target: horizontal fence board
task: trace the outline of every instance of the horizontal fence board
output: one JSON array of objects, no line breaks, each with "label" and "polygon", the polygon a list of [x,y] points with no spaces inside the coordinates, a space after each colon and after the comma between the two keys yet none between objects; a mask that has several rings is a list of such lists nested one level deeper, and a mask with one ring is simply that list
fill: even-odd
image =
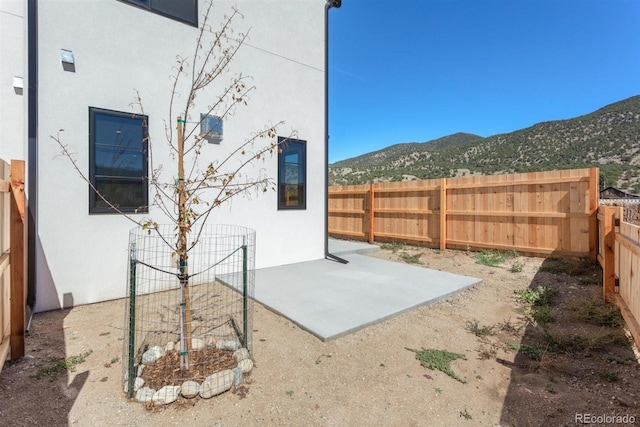
[{"label": "horizontal fence board", "polygon": [[435,212],[431,210],[422,210],[404,209],[406,210],[400,209],[376,209],[374,214],[390,214],[413,215],[431,215]]},{"label": "horizontal fence board", "polygon": [[552,218],[572,218],[570,217],[579,218],[584,217],[584,213],[570,212],[534,212],[496,211],[486,211],[482,212],[468,211],[447,211],[446,215],[456,216],[464,215],[477,217],[482,216],[509,217],[519,217]]},{"label": "horizontal fence board", "polygon": [[3,365],[7,359],[9,354],[10,346],[10,337],[5,335],[0,343],[0,361]]},{"label": "horizontal fence board", "polygon": [[9,266],[10,254],[8,251],[0,255],[0,275],[1,273],[2,275]]},{"label": "horizontal fence board", "polygon": [[385,233],[376,233],[376,236],[385,239],[392,239],[404,241],[412,241],[429,242],[433,242],[433,239],[427,237],[415,235],[404,235]]},{"label": "horizontal fence board", "polygon": [[364,210],[342,209],[334,209],[330,212],[330,215],[353,214],[351,215],[363,215],[367,212]]},{"label": "horizontal fence board", "polygon": [[362,238],[367,237],[365,233],[350,232],[342,231],[331,231],[330,233],[331,235],[340,236],[345,236]]},{"label": "horizontal fence board", "polygon": [[638,242],[633,240],[625,235],[620,233],[616,233],[615,239],[617,243],[619,243],[625,248],[631,251],[635,256],[640,256],[640,247]]},{"label": "horizontal fence board", "polygon": [[466,250],[476,250],[491,249],[503,251],[509,251],[514,250],[524,255],[543,256],[574,257],[582,257],[585,255],[581,252],[564,251],[555,249],[546,249],[542,248],[532,249],[531,247],[519,246],[512,246],[495,244],[483,245],[483,247],[475,246],[471,242],[465,241],[453,241],[449,240],[447,243],[448,247]]},{"label": "horizontal fence board", "polygon": [[367,190],[342,190],[338,191],[329,189],[329,195],[330,197],[335,196],[340,196],[359,195],[365,194],[369,191]]},{"label": "horizontal fence board", "polygon": [[[554,178],[535,178],[534,173],[527,174],[514,174],[518,175],[528,176],[520,180],[504,181],[491,181],[490,179],[501,175],[496,175],[480,176],[480,178],[488,178],[487,182],[473,182],[447,183],[447,189],[469,189],[478,188],[501,187],[528,185],[532,185],[531,181],[535,181],[534,185],[538,185],[564,183],[580,181],[588,181],[589,177],[580,177],[576,179],[567,176]],[[551,172],[538,172],[541,173],[548,174]],[[452,178],[451,180],[460,179],[458,178]],[[556,173],[560,171],[552,171]]]},{"label": "horizontal fence board", "polygon": [[438,186],[421,186],[419,187],[410,187],[388,188],[374,188],[374,192],[378,194],[389,193],[398,193],[421,192],[425,192],[437,190]]}]

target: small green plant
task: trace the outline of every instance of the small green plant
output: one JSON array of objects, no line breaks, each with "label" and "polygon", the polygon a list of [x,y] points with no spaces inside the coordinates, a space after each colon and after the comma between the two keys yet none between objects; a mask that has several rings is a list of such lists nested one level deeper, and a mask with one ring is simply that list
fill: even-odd
[{"label": "small green plant", "polygon": [[624,325],[624,320],[617,306],[612,303],[606,303],[599,300],[579,299],[575,299],[568,302],[568,308],[572,311],[574,318],[578,321],[599,326],[604,326],[614,328]]},{"label": "small green plant", "polygon": [[506,320],[504,320],[504,321],[497,324],[497,326],[500,330],[501,331],[510,334],[515,335],[519,334],[521,327],[518,326],[512,323],[510,319]]},{"label": "small green plant", "polygon": [[496,335],[495,329],[495,325],[489,326],[480,326],[478,320],[474,319],[473,321],[466,321],[464,329],[478,337],[483,338],[489,336]]},{"label": "small green plant", "polygon": [[545,325],[549,323],[554,322],[555,320],[551,313],[551,309],[547,306],[542,306],[544,307],[536,308],[531,310],[531,317],[535,323],[541,325]]},{"label": "small green plant", "polygon": [[605,372],[600,375],[602,379],[608,382],[618,382],[619,380],[620,379],[618,374],[614,372],[608,371],[610,372]]},{"label": "small green plant", "polygon": [[287,392],[286,390],[286,395],[290,397],[292,397],[294,393],[294,391],[292,390],[288,390]]},{"label": "small green plant", "polygon": [[384,250],[388,250],[395,254],[396,252],[404,247],[404,245],[400,243],[395,242],[393,243],[385,243],[380,246],[380,248]]},{"label": "small green plant", "polygon": [[466,380],[457,376],[451,367],[450,362],[459,359],[467,360],[466,359],[465,355],[451,352],[445,350],[427,349],[423,348],[420,350],[406,348],[406,350],[416,353],[416,359],[420,360],[422,366],[434,370],[438,370],[455,379],[462,383],[466,383]]},{"label": "small green plant", "polygon": [[485,250],[476,254],[476,261],[478,264],[495,267],[503,263],[508,260],[519,256],[518,251],[510,251],[502,252],[491,250]]},{"label": "small green plant", "polygon": [[539,361],[541,360],[543,356],[549,353],[548,348],[549,347],[539,342],[534,342],[530,343],[516,344],[510,346],[511,348],[520,352],[528,357],[529,359]]},{"label": "small green plant", "polygon": [[421,254],[410,255],[405,252],[403,252],[399,254],[400,259],[407,263],[412,264],[422,264],[422,262],[420,259]]},{"label": "small green plant", "polygon": [[478,374],[477,376],[476,374],[476,379],[478,380],[482,380],[483,378],[482,376]]},{"label": "small green plant", "polygon": [[591,275],[593,276],[582,277],[579,279],[578,284],[582,286],[599,285],[601,285],[602,281],[602,278],[597,275]]},{"label": "small green plant", "polygon": [[497,350],[493,347],[492,348],[486,349],[485,348],[478,350],[478,358],[481,360],[489,360],[495,358],[497,354]]},{"label": "small green plant", "polygon": [[434,390],[437,395],[440,395],[442,393],[442,389],[436,387]]},{"label": "small green plant", "polygon": [[549,393],[555,393],[555,390],[553,386],[552,382],[547,382],[545,385],[545,390]]},{"label": "small green plant", "polygon": [[534,289],[530,288],[520,291],[514,291],[521,300],[534,306],[544,306],[549,305],[557,294],[556,290],[551,288],[539,285]]},{"label": "small green plant", "polygon": [[617,329],[603,328],[596,331],[591,330],[587,331],[570,332],[556,331],[549,329],[545,330],[544,335],[536,339],[529,342],[518,345],[511,345],[510,347],[519,351],[526,355],[533,360],[540,360],[545,356],[562,353],[571,353],[597,351],[602,350],[610,346],[614,346],[629,347],[629,341],[622,329]]},{"label": "small green plant", "polygon": [[510,269],[511,272],[514,273],[518,273],[523,271],[524,264],[518,261],[517,261],[513,263]]},{"label": "small green plant", "polygon": [[567,343],[562,340],[557,334],[553,334],[546,330],[543,336],[525,343],[513,345],[510,346],[511,348],[519,351],[524,354],[532,360],[541,361],[544,357],[565,352],[567,349]]},{"label": "small green plant", "polygon": [[112,364],[118,363],[120,359],[118,356],[114,356],[116,357],[113,357],[109,363]]},{"label": "small green plant", "polygon": [[68,358],[47,358],[47,366],[41,367],[35,375],[35,379],[40,379],[46,376],[53,376],[66,371],[75,372],[76,366],[84,362],[88,356],[93,352],[89,350],[79,355],[72,356]]},{"label": "small green plant", "polygon": [[460,416],[467,420],[472,420],[472,415],[468,412],[466,406],[464,410],[465,411],[460,411]]},{"label": "small green plant", "polygon": [[538,271],[541,272],[546,272],[554,274],[561,274],[570,271],[570,267],[568,264],[568,260],[559,259],[555,258],[549,258],[541,265]]},{"label": "small green plant", "polygon": [[540,272],[548,272],[554,274],[566,274],[570,276],[585,276],[589,274],[597,273],[598,267],[593,265],[588,259],[579,259],[581,260],[569,259],[551,258],[546,260],[539,269]]}]

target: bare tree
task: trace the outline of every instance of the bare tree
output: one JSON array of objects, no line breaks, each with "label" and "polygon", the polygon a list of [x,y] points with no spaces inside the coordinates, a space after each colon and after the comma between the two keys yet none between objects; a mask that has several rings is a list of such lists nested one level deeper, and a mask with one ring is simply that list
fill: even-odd
[{"label": "bare tree", "polygon": [[[59,134],[50,137],[60,145],[63,155],[69,159],[76,171],[106,205],[150,233],[156,233],[171,248],[177,259],[178,275],[183,296],[181,342],[182,349],[181,368],[188,369],[191,338],[188,259],[190,251],[198,244],[205,225],[216,208],[235,197],[265,192],[275,188],[274,180],[262,169],[256,174],[245,173],[246,167],[277,152],[279,145],[285,143],[288,139],[277,139],[277,131],[284,123],[269,124],[254,132],[224,158],[203,165],[199,160],[201,151],[213,129],[204,134],[200,132],[202,121],[213,115],[220,121],[233,114],[237,107],[247,105],[250,93],[255,89],[248,76],[240,74],[231,77],[202,114],[194,112],[197,98],[207,89],[229,72],[229,66],[247,39],[247,34],[233,35],[232,23],[242,15],[234,8],[218,30],[214,30],[209,21],[212,5],[210,1],[205,12],[193,53],[189,58],[178,56],[172,81],[168,115],[170,120],[165,121],[165,132],[171,155],[177,162],[177,179],[164,179],[164,165],[154,165],[152,138],[147,134],[148,159],[151,172],[148,182],[152,191],[152,198],[149,204],[160,211],[176,225],[176,235],[162,235],[158,223],[150,217],[139,219],[123,211],[94,185],[78,165],[68,146],[63,143]],[[134,104],[141,114],[145,114],[141,95],[137,90]],[[171,124],[177,111],[176,132]],[[188,88],[185,95],[180,89],[185,81]]]}]

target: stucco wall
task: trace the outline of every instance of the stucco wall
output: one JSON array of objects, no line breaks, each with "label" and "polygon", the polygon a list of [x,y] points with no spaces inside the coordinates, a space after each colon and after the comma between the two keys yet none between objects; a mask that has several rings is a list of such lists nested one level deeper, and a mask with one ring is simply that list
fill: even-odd
[{"label": "stucco wall", "polygon": [[[175,117],[168,117],[168,105],[171,93],[171,76],[177,55],[188,57],[193,53],[198,29],[115,0],[69,1],[40,1],[39,8],[39,180],[37,303],[36,311],[123,297],[126,289],[128,231],[135,225],[119,215],[88,215],[88,186],[73,169],[68,159],[59,156],[60,149],[49,136],[64,128],[60,136],[74,156],[81,171],[88,175],[88,109],[94,107],[130,112],[140,112],[132,103],[138,90],[149,119],[155,165],[162,164],[168,177],[175,176],[175,162],[169,158],[165,136],[165,121],[174,127]],[[232,26],[236,33],[250,31],[250,38],[233,62],[229,72],[250,75],[255,86],[247,107],[242,107],[224,123],[224,140],[221,145],[208,145],[203,149],[202,160],[219,159],[265,124],[286,121],[279,133],[285,137],[294,129],[300,139],[307,140],[307,209],[303,211],[278,211],[275,191],[240,199],[218,208],[210,222],[241,225],[257,230],[256,268],[322,258],[324,249],[324,107],[323,36],[324,2],[307,0],[249,1],[216,1],[211,18],[218,23],[234,4],[245,17]],[[276,155],[258,161],[252,173],[263,170],[275,180],[277,169]],[[75,58],[75,72],[64,71],[60,59],[60,49],[72,50]],[[203,111],[218,92],[214,89],[196,100],[195,112]],[[161,223],[165,221],[158,210],[152,209],[148,216]],[[200,3],[200,13],[204,12],[204,2]]]},{"label": "stucco wall", "polygon": [[[1,119],[0,130],[0,157],[8,162],[12,159],[26,159],[26,148],[24,144],[25,126],[24,118],[26,103],[26,92],[27,82],[25,70],[25,46],[26,40],[25,27],[26,17],[25,2],[21,0],[2,0],[0,4],[0,51],[2,55],[0,62],[0,115]],[[24,91],[14,89],[13,82],[14,77],[23,77]]]}]

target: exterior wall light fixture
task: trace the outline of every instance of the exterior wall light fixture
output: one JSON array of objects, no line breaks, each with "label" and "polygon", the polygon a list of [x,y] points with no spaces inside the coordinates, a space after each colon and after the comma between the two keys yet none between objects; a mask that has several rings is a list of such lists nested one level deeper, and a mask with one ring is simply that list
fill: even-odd
[{"label": "exterior wall light fixture", "polygon": [[60,54],[62,64],[65,71],[75,72],[75,60],[73,52],[69,50],[63,49],[61,49]]},{"label": "exterior wall light fixture", "polygon": [[22,95],[24,86],[23,79],[22,77],[14,76],[13,79],[13,88],[15,93],[19,95]]}]

